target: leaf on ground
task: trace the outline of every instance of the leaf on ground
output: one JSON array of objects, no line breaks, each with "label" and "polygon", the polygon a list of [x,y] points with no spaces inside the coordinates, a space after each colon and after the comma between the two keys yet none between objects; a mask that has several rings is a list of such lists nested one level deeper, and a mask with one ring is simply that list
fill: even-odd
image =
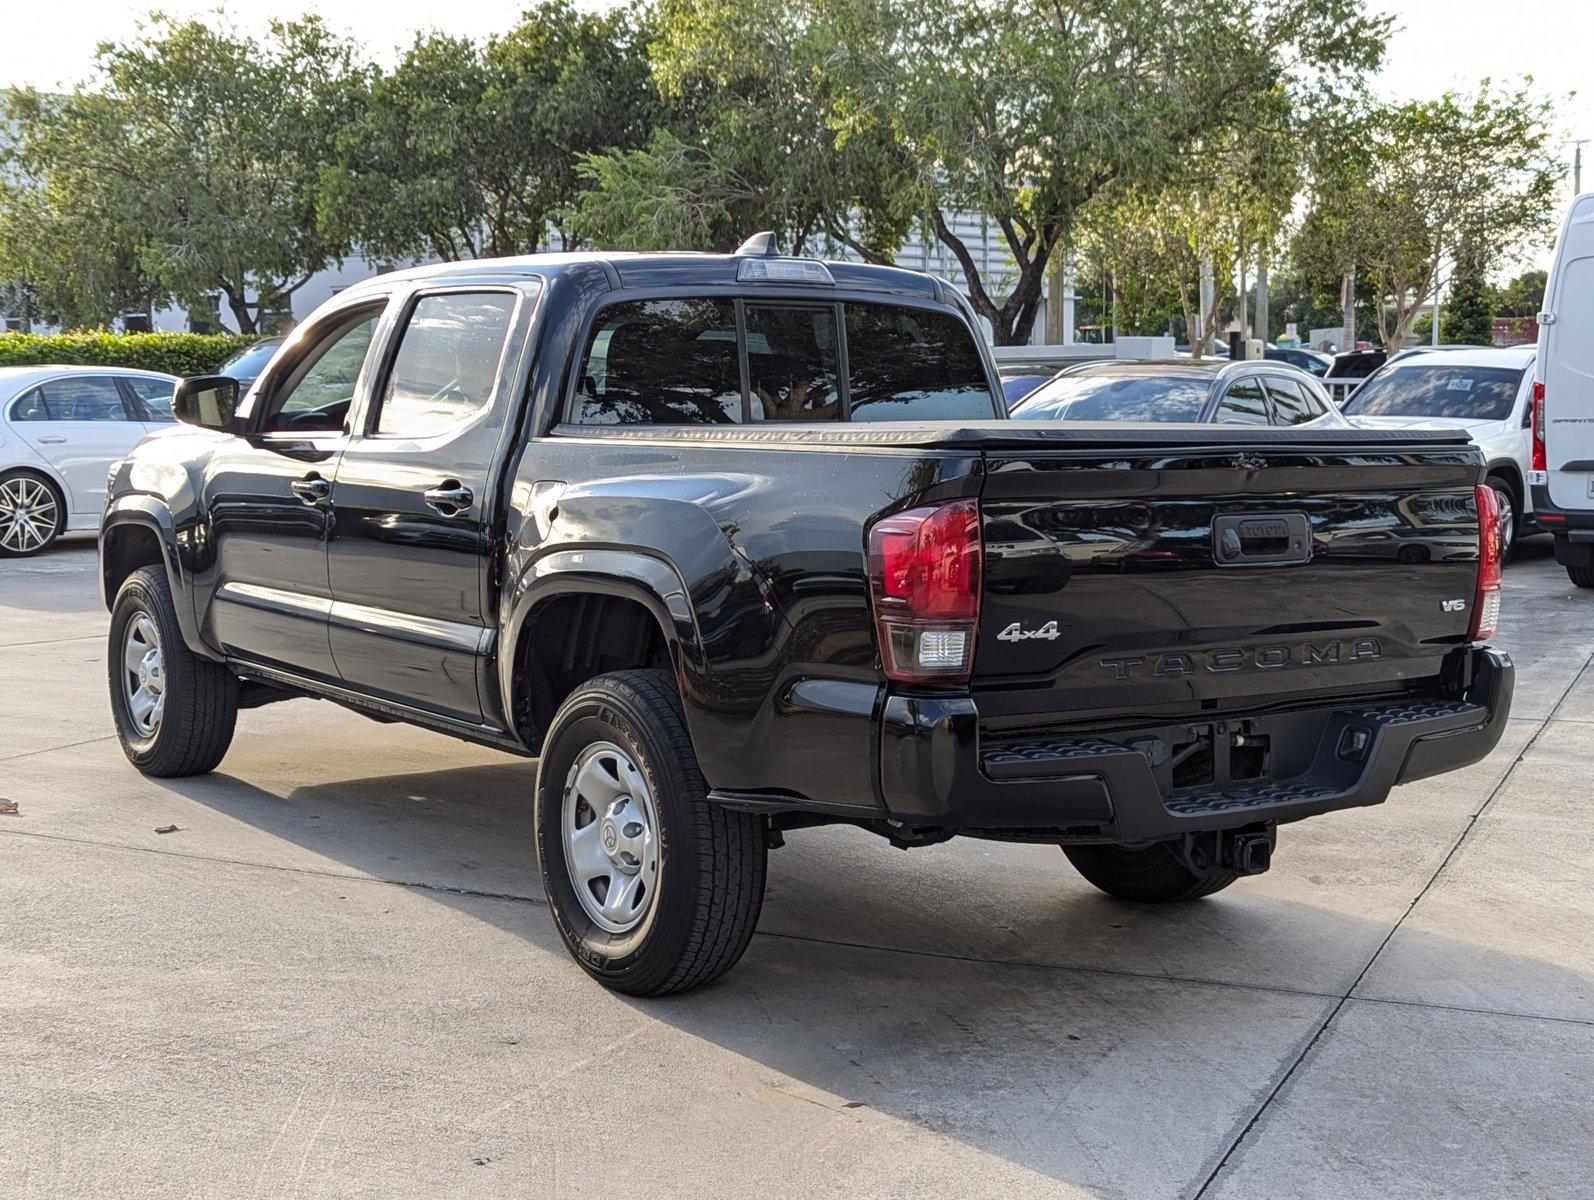
[{"label": "leaf on ground", "polygon": [[0,814],[19,814],[18,802],[5,799],[0,799]]},{"label": "leaf on ground", "polygon": [[174,824],[155,828],[154,832],[158,834],[166,834],[179,831],[179,827]]}]

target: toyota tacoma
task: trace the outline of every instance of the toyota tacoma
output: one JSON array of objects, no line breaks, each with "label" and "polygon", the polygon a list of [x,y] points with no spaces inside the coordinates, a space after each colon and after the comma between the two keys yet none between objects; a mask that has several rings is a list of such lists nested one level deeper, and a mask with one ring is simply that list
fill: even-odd
[{"label": "toyota tacoma", "polygon": [[1464,432],[1287,427],[1253,404],[1241,424],[1068,424],[1006,420],[999,379],[967,302],[942,280],[887,267],[776,256],[766,235],[730,255],[551,255],[439,265],[383,275],[344,290],[295,330],[248,389],[216,375],[177,384],[173,410],[191,429],[141,444],[113,469],[101,542],[111,705],[127,757],[154,777],[206,773],[223,759],[240,709],[307,696],[539,759],[531,804],[540,874],[559,932],[582,967],[609,988],[650,996],[702,985],[734,965],[751,938],[764,895],[766,855],[791,829],[846,822],[910,848],[963,836],[1054,845],[1097,888],[1132,902],[1192,901],[1269,868],[1278,827],[1325,812],[1384,802],[1395,785],[1472,764],[1497,744],[1509,712],[1514,669],[1488,642],[1499,608],[1498,515],[1481,456]]}]

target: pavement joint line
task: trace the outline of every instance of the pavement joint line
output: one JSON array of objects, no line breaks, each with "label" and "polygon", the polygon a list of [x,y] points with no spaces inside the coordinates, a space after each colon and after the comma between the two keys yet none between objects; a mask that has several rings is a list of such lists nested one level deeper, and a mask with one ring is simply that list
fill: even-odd
[{"label": "pavement joint line", "polygon": [[206,862],[292,874],[299,874],[354,883],[378,884],[409,889],[523,903],[546,908],[546,899],[513,893],[496,892],[432,883],[277,864],[213,855],[199,854],[182,851],[27,830],[0,828],[0,834],[66,843],[100,849],[126,851],[198,862]]},{"label": "pavement joint line", "polygon": [[[1496,784],[1469,818],[1444,858],[1382,940],[1349,988],[1336,1003],[1223,1154],[1190,1200],[1202,1200],[1265,1113],[1304,1064],[1394,937],[1464,844],[1484,812],[1489,808],[1555,718],[1556,714],[1594,662],[1594,654],[1590,654]],[[1416,1002],[1407,1002],[1417,1006],[1439,1008]]]},{"label": "pavement joint line", "polygon": [[20,642],[0,643],[0,649],[10,649],[61,644],[80,641],[92,641],[99,642],[104,640],[105,634],[95,634],[71,637]]},{"label": "pavement joint line", "polygon": [[1594,1028],[1594,1018],[1565,1017],[1547,1014],[1518,1012],[1513,1010],[1502,1010],[1392,997],[1359,996],[1353,995],[1348,998],[1351,1004],[1378,1004],[1399,1007],[1409,1007],[1435,1011],[1546,1022]]},{"label": "pavement joint line", "polygon": [[[971,965],[1014,968],[1198,986],[1325,1000],[1346,1000],[1340,993],[1219,979],[1010,958],[989,958],[955,953],[817,937],[786,932],[758,930],[756,937],[962,963]],[[103,849],[126,851],[351,882],[383,885],[421,891],[526,904],[547,907],[542,897],[284,865],[24,830],[0,829],[1,833]],[[1356,1002],[1593,1027],[1594,1020],[1454,1005],[1390,997],[1348,997]]]},{"label": "pavement joint line", "polygon": [[0,757],[0,762],[12,762],[27,758],[115,739],[116,734],[111,734],[63,745],[43,748],[14,755]]}]

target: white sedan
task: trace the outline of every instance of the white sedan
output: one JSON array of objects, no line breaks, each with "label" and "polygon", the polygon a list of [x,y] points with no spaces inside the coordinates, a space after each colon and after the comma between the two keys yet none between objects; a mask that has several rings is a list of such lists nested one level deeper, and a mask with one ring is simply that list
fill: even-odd
[{"label": "white sedan", "polygon": [[86,366],[0,367],[0,556],[33,555],[45,549],[63,532],[98,529],[104,506],[108,468],[149,432],[172,423],[170,404],[175,377],[158,373],[122,368]]},{"label": "white sedan", "polygon": [[1367,378],[1341,410],[1354,426],[1368,428],[1436,427],[1466,430],[1482,451],[1487,462],[1488,481],[1500,501],[1502,553],[1508,556],[1516,537],[1534,529],[1530,494],[1525,484],[1531,465],[1531,389],[1536,347],[1529,347],[1414,350],[1402,353]]}]

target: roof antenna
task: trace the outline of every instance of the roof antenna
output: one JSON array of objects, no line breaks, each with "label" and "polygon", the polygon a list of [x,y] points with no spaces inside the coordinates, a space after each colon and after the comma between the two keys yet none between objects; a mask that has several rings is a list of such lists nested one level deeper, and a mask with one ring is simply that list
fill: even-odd
[{"label": "roof antenna", "polygon": [[778,250],[775,240],[775,234],[771,231],[764,231],[753,235],[743,242],[735,252],[736,256],[770,257],[778,257]]}]

